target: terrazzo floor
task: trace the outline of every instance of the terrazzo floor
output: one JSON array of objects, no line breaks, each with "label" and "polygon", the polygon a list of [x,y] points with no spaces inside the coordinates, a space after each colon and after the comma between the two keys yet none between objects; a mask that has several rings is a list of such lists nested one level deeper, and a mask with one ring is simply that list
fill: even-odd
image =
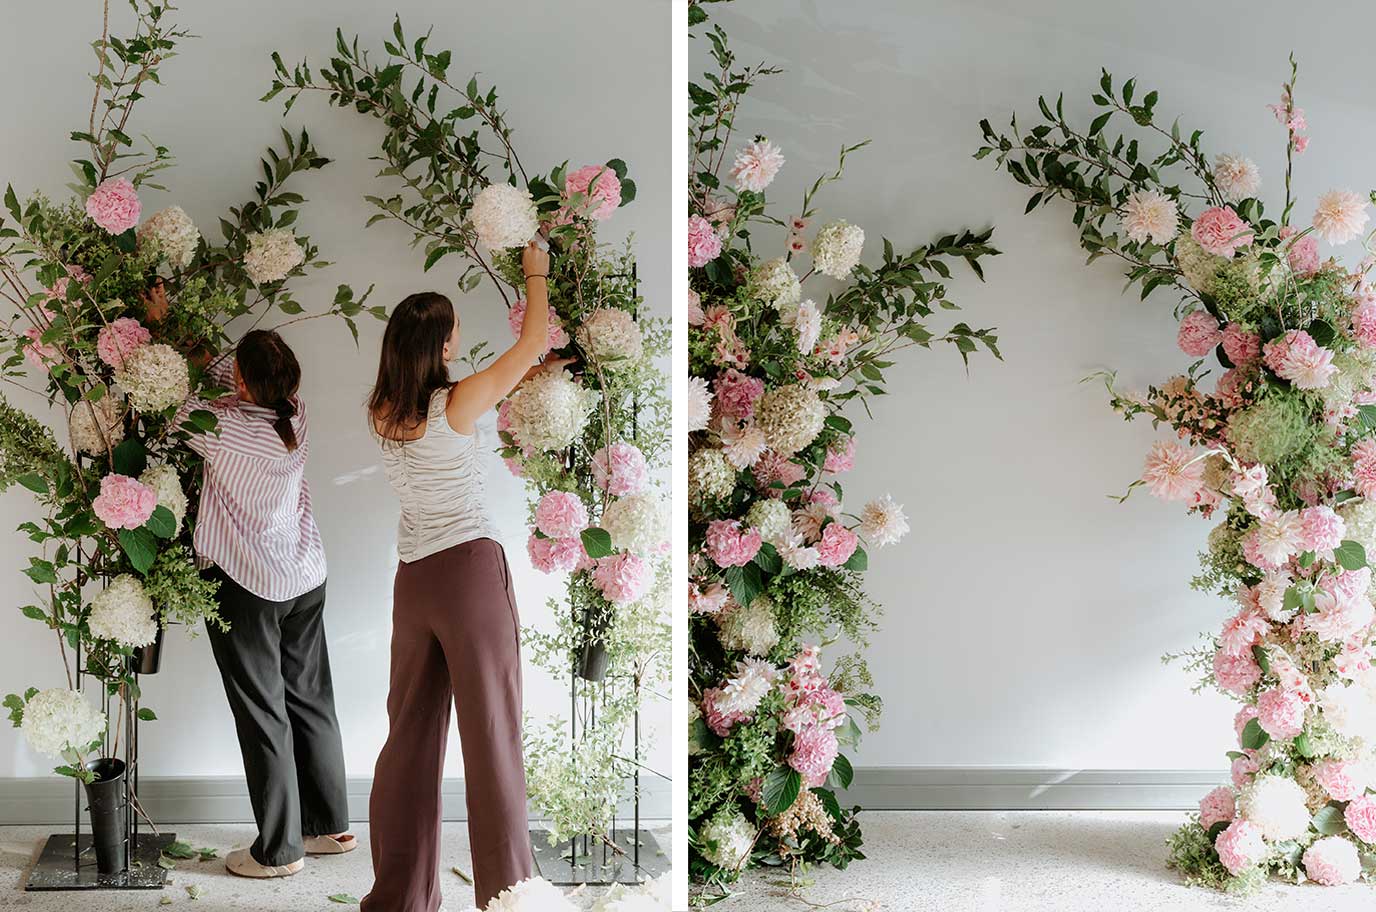
[{"label": "terrazzo floor", "polygon": [[[253,881],[228,874],[222,859],[228,850],[250,844],[256,836],[255,828],[250,825],[185,825],[166,828],[196,848],[214,847],[222,857],[207,861],[179,861],[170,875],[172,882],[164,890],[147,892],[27,893],[23,890],[29,870],[52,827],[0,827],[0,909],[16,909],[31,912],[144,912],[148,910],[181,909],[190,912],[343,912],[358,906],[330,901],[332,895],[364,896],[372,882],[366,825],[357,825],[351,830],[361,838],[360,848],[347,855],[308,859],[306,869],[294,876],[270,881]],[[441,880],[446,912],[462,912],[473,905],[473,891],[450,867],[457,866],[471,874],[466,824],[446,823],[443,829]],[[600,888],[588,888],[574,898],[580,908],[588,908],[600,894]],[[654,830],[663,847],[669,845],[668,829]],[[187,887],[199,888],[199,899],[193,899]]]},{"label": "terrazzo floor", "polygon": [[1245,902],[1182,884],[1175,873],[1165,867],[1165,838],[1184,820],[1181,812],[1042,812],[866,812],[861,816],[867,859],[841,871],[817,869],[809,874],[813,884],[801,891],[804,901],[788,896],[786,873],[752,873],[737,888],[740,894],[710,907],[715,912],[804,912],[825,907],[826,912],[1197,912],[1373,912],[1376,908],[1376,884],[1334,888],[1275,884]]}]

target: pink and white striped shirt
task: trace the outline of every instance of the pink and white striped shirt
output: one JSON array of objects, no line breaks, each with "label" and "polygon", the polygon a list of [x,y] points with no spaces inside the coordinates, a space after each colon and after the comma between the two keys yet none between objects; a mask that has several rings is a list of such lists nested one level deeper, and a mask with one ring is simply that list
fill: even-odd
[{"label": "pink and white striped shirt", "polygon": [[[276,412],[230,396],[211,402],[193,397],[184,404],[174,421],[179,427],[195,409],[210,411],[218,418],[218,433],[194,433],[187,445],[204,458],[202,489],[193,543],[201,566],[213,564],[250,593],[270,601],[286,601],[307,593],[325,581],[327,568],[322,539],[312,513],[309,486],[304,473],[309,448],[305,405],[299,396],[294,398],[298,413],[292,420],[299,446],[289,453],[273,427]],[[233,359],[226,356],[210,370],[217,387],[233,388]]]}]

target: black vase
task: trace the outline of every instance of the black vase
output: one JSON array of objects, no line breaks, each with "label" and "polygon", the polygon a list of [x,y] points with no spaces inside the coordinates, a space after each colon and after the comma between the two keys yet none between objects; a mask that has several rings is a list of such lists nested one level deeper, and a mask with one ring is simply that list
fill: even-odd
[{"label": "black vase", "polygon": [[593,683],[601,682],[605,677],[608,665],[605,637],[611,618],[609,606],[594,605],[584,609],[582,621],[582,638],[577,672],[580,678]]},{"label": "black vase", "polygon": [[159,673],[165,633],[165,628],[159,622],[154,642],[146,646],[135,648],[133,655],[132,670],[138,675],[149,675]]},{"label": "black vase", "polygon": [[86,768],[94,777],[92,781],[85,783],[97,869],[100,874],[114,874],[126,869],[126,817],[127,809],[125,785],[126,767],[124,761],[114,758],[101,758],[87,763]]}]

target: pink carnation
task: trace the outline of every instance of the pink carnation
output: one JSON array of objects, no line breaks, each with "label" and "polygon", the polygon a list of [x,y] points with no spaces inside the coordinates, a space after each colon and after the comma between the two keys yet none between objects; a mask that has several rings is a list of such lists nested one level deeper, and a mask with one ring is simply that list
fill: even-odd
[{"label": "pink carnation", "polygon": [[1204,461],[1194,457],[1190,450],[1178,443],[1158,441],[1154,443],[1144,465],[1142,480],[1153,495],[1169,501],[1191,501],[1203,486]]},{"label": "pink carnation", "polygon": [[1259,724],[1266,733],[1278,741],[1290,740],[1302,733],[1304,726],[1304,719],[1306,704],[1299,694],[1292,691],[1277,687],[1261,693],[1257,703]]},{"label": "pink carnation", "polygon": [[115,320],[100,329],[97,340],[97,353],[102,361],[116,370],[123,368],[125,358],[141,346],[151,341],[151,333],[134,318],[123,317]]},{"label": "pink carnation", "polygon": [[1197,358],[1207,356],[1221,341],[1223,336],[1218,324],[1218,320],[1205,310],[1197,310],[1186,315],[1180,323],[1177,339],[1178,346],[1186,354]]},{"label": "pink carnation", "polygon": [[1352,800],[1347,806],[1344,813],[1345,822],[1353,834],[1363,842],[1369,845],[1376,845],[1376,799],[1369,795],[1362,795]]},{"label": "pink carnation", "polygon": [[717,702],[722,694],[722,688],[710,688],[703,691],[701,706],[704,720],[710,730],[719,737],[726,737],[735,723],[749,720],[749,715],[738,710],[724,712],[718,708]]},{"label": "pink carnation", "polygon": [[1370,348],[1376,348],[1376,300],[1368,300],[1363,302],[1353,310],[1351,315],[1354,336],[1363,347]]},{"label": "pink carnation", "polygon": [[1237,818],[1216,838],[1215,845],[1220,861],[1234,876],[1253,866],[1265,856],[1267,849],[1260,828],[1242,818]]},{"label": "pink carnation", "polygon": [[1318,884],[1328,886],[1339,886],[1357,881],[1362,872],[1362,864],[1356,846],[1351,842],[1339,836],[1329,836],[1317,840],[1305,850],[1302,860],[1306,875]]},{"label": "pink carnation", "polygon": [[838,522],[831,522],[824,528],[821,539],[815,545],[819,555],[819,565],[829,567],[836,567],[845,564],[855,552],[859,542],[858,535]]},{"label": "pink carnation", "polygon": [[1315,506],[1301,509],[1300,516],[1302,530],[1301,549],[1316,552],[1322,556],[1328,555],[1342,543],[1345,532],[1345,524],[1343,519],[1328,506]]},{"label": "pink carnation", "polygon": [[1253,240],[1253,233],[1246,223],[1229,207],[1213,207],[1202,211],[1191,227],[1191,236],[1204,250],[1219,256],[1231,258],[1238,249],[1249,246]]},{"label": "pink carnation", "polygon": [[1365,794],[1366,784],[1358,764],[1342,760],[1330,759],[1321,762],[1313,767],[1312,771],[1315,781],[1324,788],[1331,798],[1337,801],[1351,801]]},{"label": "pink carnation", "polygon": [[1249,783],[1260,768],[1254,752],[1249,752],[1233,760],[1231,764],[1231,778],[1235,788],[1242,789]]},{"label": "pink carnation", "polygon": [[755,403],[764,394],[764,381],[747,375],[733,368],[727,370],[713,380],[714,401],[720,414],[738,420],[742,420],[753,416]]},{"label": "pink carnation", "polygon": [[597,560],[592,576],[594,584],[604,597],[614,604],[629,604],[642,598],[648,589],[651,578],[650,565],[636,554],[623,553]]},{"label": "pink carnation", "polygon": [[689,218],[688,232],[689,248],[688,260],[690,268],[699,268],[714,260],[720,255],[722,248],[722,241],[713,225],[706,219],[696,214]]},{"label": "pink carnation", "polygon": [[588,198],[584,205],[586,217],[600,221],[608,219],[620,205],[622,190],[621,183],[615,172],[608,166],[587,165],[566,175],[564,197],[566,201],[576,194],[583,194]]},{"label": "pink carnation", "polygon": [[1214,679],[1218,686],[1224,690],[1235,694],[1242,695],[1250,691],[1258,682],[1261,676],[1261,669],[1249,651],[1239,655],[1231,655],[1221,649],[1214,654],[1213,665]]},{"label": "pink carnation", "polygon": [[[555,310],[551,307],[548,312],[549,318],[549,326],[546,344],[545,353],[555,349],[566,347],[571,340]],[[511,306],[508,312],[508,323],[513,336],[519,338],[523,326],[527,303],[524,298],[518,298]]]},{"label": "pink carnation", "polygon": [[1236,812],[1234,794],[1232,789],[1226,786],[1219,786],[1204,796],[1199,802],[1200,824],[1207,831],[1220,822],[1229,822],[1233,820]]},{"label": "pink carnation", "polygon": [[133,529],[141,527],[151,516],[157,505],[157,495],[151,488],[129,476],[110,474],[101,478],[101,493],[92,501],[92,508],[99,519],[110,529]]},{"label": "pink carnation", "polygon": [[837,474],[850,471],[854,468],[856,447],[855,438],[851,436],[838,446],[835,442],[829,447],[824,461],[823,470],[828,473]]},{"label": "pink carnation", "polygon": [[599,449],[594,453],[591,464],[594,482],[598,488],[618,497],[639,493],[644,490],[648,482],[648,470],[646,460],[640,449],[630,443],[620,442]]},{"label": "pink carnation", "polygon": [[580,532],[587,528],[589,520],[586,508],[579,496],[563,491],[551,491],[543,495],[536,508],[535,515],[536,525],[543,534],[551,538],[566,538],[578,536]]},{"label": "pink carnation", "polygon": [[530,534],[527,544],[528,552],[533,566],[542,573],[566,572],[576,569],[586,556],[580,537],[548,538]]},{"label": "pink carnation", "polygon": [[134,187],[126,178],[109,178],[99,185],[87,199],[85,208],[88,215],[99,227],[114,235],[122,234],[137,225],[141,211],[141,205]]},{"label": "pink carnation", "polygon": [[788,759],[789,765],[801,774],[804,786],[808,788],[819,787],[825,783],[839,752],[839,743],[834,731],[826,728],[813,728],[795,736],[793,750]]},{"label": "pink carnation", "polygon": [[743,531],[739,521],[727,520],[715,520],[710,522],[704,540],[704,547],[710,559],[720,567],[742,566],[754,559],[762,544],[760,530],[752,528]]},{"label": "pink carnation", "polygon": [[1226,325],[1222,333],[1221,343],[1228,360],[1236,367],[1245,367],[1256,361],[1260,355],[1260,336],[1256,333],[1246,331],[1240,324],[1234,322]]}]

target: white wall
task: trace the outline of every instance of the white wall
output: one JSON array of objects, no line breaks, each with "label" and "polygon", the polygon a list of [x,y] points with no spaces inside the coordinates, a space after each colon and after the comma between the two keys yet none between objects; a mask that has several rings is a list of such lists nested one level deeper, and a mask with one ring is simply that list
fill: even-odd
[{"label": "white wall", "polygon": [[[1216,695],[1191,696],[1191,678],[1158,657],[1195,645],[1197,632],[1216,629],[1230,606],[1187,587],[1209,526],[1141,493],[1121,507],[1105,496],[1121,493],[1138,473],[1153,434],[1149,424],[1127,425],[1108,409],[1102,387],[1077,383],[1096,368],[1117,367],[1125,384],[1139,388],[1183,369],[1189,360],[1174,348],[1173,300],[1160,292],[1146,303],[1122,294],[1122,276],[1105,260],[1087,269],[1064,206],[1022,215],[1028,192],[972,154],[979,144],[979,119],[1003,125],[1014,108],[1031,127],[1038,93],[1066,92],[1068,112],[1087,115],[1101,65],[1159,91],[1158,117],[1205,129],[1210,152],[1243,152],[1262,167],[1264,196],[1278,211],[1283,190],[1284,132],[1263,106],[1276,101],[1292,48],[1302,62],[1297,102],[1307,110],[1314,142],[1296,170],[1301,214],[1330,186],[1366,190],[1375,131],[1368,65],[1342,36],[1368,34],[1376,21],[1372,7],[1347,3],[1307,16],[1281,4],[1166,2],[1152,3],[868,0],[860,5],[760,0],[707,10],[728,29],[742,63],[773,60],[789,71],[763,83],[737,122],[780,143],[789,162],[770,193],[781,216],[842,144],[871,136],[876,143],[855,157],[847,180],[822,192],[820,221],[843,217],[867,229],[868,263],[878,259],[881,234],[908,248],[951,228],[997,225],[994,241],[1006,254],[987,263],[987,286],[962,269],[950,292],[973,326],[998,326],[1006,363],[980,355],[966,378],[955,351],[909,352],[891,373],[893,395],[878,401],[873,422],[860,424],[858,467],[846,487],[851,508],[887,490],[906,506],[915,531],[902,545],[871,555],[870,590],[888,608],[884,629],[868,652],[888,711],[855,759],[858,766],[1035,765],[1074,768],[1222,769],[1231,743],[1231,704]],[[782,246],[782,237],[756,237],[762,255]],[[691,50],[695,77],[707,55],[700,42]]]},{"label": "white wall", "polygon": [[[270,52],[323,65],[333,47],[335,26],[363,34],[380,51],[395,7],[416,36],[433,22],[432,50],[454,49],[453,74],[481,71],[480,81],[499,86],[526,167],[545,171],[568,158],[574,166],[624,157],[639,188],[639,199],[608,222],[603,238],[613,242],[634,231],[647,306],[664,314],[668,308],[668,19],[663,5],[627,0],[586,5],[496,0],[402,0],[384,7],[361,0],[327,3],[249,1],[229,4],[187,3],[180,19],[196,34],[140,107],[134,127],[170,147],[181,162],[166,181],[172,194],[145,193],[146,212],[176,202],[210,233],[224,209],[250,197],[262,147],[279,138],[280,104],[258,104],[271,78]],[[342,323],[316,321],[286,331],[305,368],[303,390],[312,412],[312,453],[308,472],[331,567],[327,623],[349,775],[368,777],[386,733],[389,629],[397,509],[360,410],[375,369],[382,323],[366,323],[358,352]],[[300,182],[309,200],[300,225],[337,265],[298,287],[301,301],[326,307],[337,283],[378,284],[372,303],[392,305],[409,292],[432,288],[455,295],[468,343],[484,337],[501,346],[511,341],[500,300],[485,289],[463,298],[454,293],[460,261],[450,258],[426,276],[405,232],[388,223],[362,230],[370,211],[362,195],[384,191],[369,160],[380,132],[374,122],[303,97],[287,123],[309,126],[317,146],[337,163]],[[22,195],[37,188],[59,197],[78,148],[66,135],[84,127],[89,107],[89,42],[99,36],[99,2],[32,4],[10,14],[0,38],[0,83],[7,85],[5,129],[0,130],[0,175]],[[205,637],[189,642],[179,635],[171,639],[161,675],[145,679],[146,701],[161,719],[144,727],[143,773],[152,776],[240,775],[242,767],[225,699]],[[18,569],[27,563],[28,541],[8,532],[0,559],[0,619],[0,691],[58,685],[62,674],[51,635],[12,609],[30,600]],[[559,580],[535,573],[524,552],[524,488],[498,465],[491,475],[491,497],[505,537],[523,622],[550,624],[545,599],[559,592]],[[0,730],[0,776],[43,776],[52,767],[7,726]],[[567,685],[527,669],[526,706],[538,715],[563,713]],[[32,514],[28,493],[17,489],[0,498],[0,528],[10,529]],[[667,707],[651,704],[648,722],[664,734],[651,763],[667,770]],[[448,753],[447,775],[462,775],[457,734]],[[126,22],[124,3],[112,3],[112,16]]]}]

